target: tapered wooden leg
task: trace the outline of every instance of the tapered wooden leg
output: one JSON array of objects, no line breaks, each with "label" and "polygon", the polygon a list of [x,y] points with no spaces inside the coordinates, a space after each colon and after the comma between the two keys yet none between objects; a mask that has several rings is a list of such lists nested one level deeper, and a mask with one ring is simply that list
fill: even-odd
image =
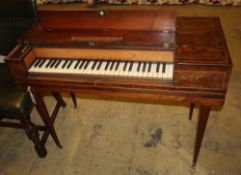
[{"label": "tapered wooden leg", "polygon": [[54,92],[52,93],[57,102],[59,102],[61,106],[65,107],[66,105],[66,104],[63,99],[60,93],[56,92]]},{"label": "tapered wooden leg", "polygon": [[36,102],[36,108],[40,115],[47,128],[48,128],[51,135],[55,142],[58,147],[62,148],[61,144],[60,143],[54,128],[51,122],[51,120],[48,112],[43,99],[42,95],[38,93],[34,93],[35,98]]},{"label": "tapered wooden leg", "polygon": [[35,146],[35,149],[36,151],[40,158],[41,157],[45,157],[47,155],[47,151],[44,145],[40,140],[39,138],[39,134],[37,129],[35,125],[32,123],[29,115],[25,116],[27,117],[21,117],[20,120],[24,127],[26,133],[29,139],[33,141]]},{"label": "tapered wooden leg", "polygon": [[193,159],[193,163],[192,167],[194,168],[196,165],[199,154],[199,153],[203,138],[205,132],[206,126],[208,119],[211,107],[210,106],[200,105],[199,110],[199,117],[197,127],[196,137],[195,144]]},{"label": "tapered wooden leg", "polygon": [[74,108],[77,108],[77,104],[76,97],[74,93],[70,93],[74,106]]},{"label": "tapered wooden leg", "polygon": [[192,120],[193,110],[195,105],[196,104],[192,103],[190,105],[189,118],[189,120]]}]

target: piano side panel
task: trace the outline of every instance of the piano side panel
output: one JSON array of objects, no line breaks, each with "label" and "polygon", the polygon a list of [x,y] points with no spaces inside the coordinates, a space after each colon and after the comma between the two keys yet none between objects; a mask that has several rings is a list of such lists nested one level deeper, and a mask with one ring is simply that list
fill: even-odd
[{"label": "piano side panel", "polygon": [[35,58],[35,55],[31,48],[27,47],[26,48],[22,45],[19,44],[6,56],[5,61],[13,77],[16,81],[26,81],[26,79],[28,75],[28,69],[31,65],[33,62]]},{"label": "piano side panel", "polygon": [[8,67],[11,73],[11,74],[16,81],[25,81],[28,74],[27,69],[26,71],[25,64],[22,62],[10,61],[6,61]]}]

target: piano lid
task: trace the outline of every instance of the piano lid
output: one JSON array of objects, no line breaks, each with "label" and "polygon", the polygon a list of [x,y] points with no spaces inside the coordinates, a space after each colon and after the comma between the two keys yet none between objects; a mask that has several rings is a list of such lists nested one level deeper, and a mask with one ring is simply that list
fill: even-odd
[{"label": "piano lid", "polygon": [[77,10],[79,11],[71,10],[56,10],[51,11],[47,10],[38,10],[38,16],[40,25],[44,29],[69,29],[92,30],[103,30],[107,31],[112,30],[145,31],[158,31],[171,32],[175,31],[176,21],[176,15],[175,11],[165,10]]},{"label": "piano lid", "polygon": [[38,24],[34,27],[26,32],[19,40],[21,42],[25,42],[31,45],[44,46],[74,47],[97,48],[130,49],[167,50],[173,50],[176,46],[175,42],[176,18],[176,14],[174,11],[166,10],[110,10],[61,10],[38,10]]}]

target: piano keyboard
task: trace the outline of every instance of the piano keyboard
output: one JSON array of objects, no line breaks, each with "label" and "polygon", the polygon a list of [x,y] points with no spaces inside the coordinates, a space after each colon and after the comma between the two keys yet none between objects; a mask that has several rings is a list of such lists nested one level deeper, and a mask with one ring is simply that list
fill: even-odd
[{"label": "piano keyboard", "polygon": [[154,62],[148,62],[128,61],[106,60],[102,60],[80,59],[59,59],[55,58],[51,59],[43,58],[37,58],[32,65],[29,70],[30,73],[63,74],[91,75],[116,76],[121,76],[139,78],[151,78],[165,80],[173,80],[173,73],[174,67],[172,63]]}]

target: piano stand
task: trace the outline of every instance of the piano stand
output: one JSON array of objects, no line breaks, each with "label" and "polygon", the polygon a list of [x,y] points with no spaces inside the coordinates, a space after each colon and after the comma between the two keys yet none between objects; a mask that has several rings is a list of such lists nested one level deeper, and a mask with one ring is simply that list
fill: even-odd
[{"label": "piano stand", "polygon": [[192,103],[190,105],[189,118],[189,120],[192,120],[193,110],[195,105],[196,104]]},{"label": "piano stand", "polygon": [[[43,98],[40,92],[35,92],[34,94],[36,101],[36,107],[41,117],[46,125],[48,129],[45,131],[41,140],[41,143],[35,142],[36,144],[35,149],[40,157],[45,157],[46,155],[47,154],[42,154],[42,152],[44,153],[45,148],[44,146],[50,133],[55,142],[58,147],[62,148],[53,126],[55,120],[59,110],[61,106],[66,105],[59,93],[55,92],[53,93],[57,101],[57,103],[51,117],[49,115],[45,104],[43,100]],[[196,135],[194,151],[193,157],[192,168],[194,169],[196,166],[202,142],[206,127],[211,107],[212,106],[208,105],[200,104],[199,109],[199,119],[198,119]],[[190,113],[192,114],[192,111],[194,107],[194,103],[191,103]],[[189,113],[189,117],[192,116]],[[70,93],[73,94],[75,93]]]},{"label": "piano stand", "polygon": [[200,105],[199,110],[199,117],[197,127],[195,143],[193,159],[193,162],[192,167],[195,168],[199,153],[203,138],[205,132],[206,126],[208,119],[211,107],[212,106]]},{"label": "piano stand", "polygon": [[70,93],[74,106],[74,108],[77,108],[77,103],[75,93]]}]

